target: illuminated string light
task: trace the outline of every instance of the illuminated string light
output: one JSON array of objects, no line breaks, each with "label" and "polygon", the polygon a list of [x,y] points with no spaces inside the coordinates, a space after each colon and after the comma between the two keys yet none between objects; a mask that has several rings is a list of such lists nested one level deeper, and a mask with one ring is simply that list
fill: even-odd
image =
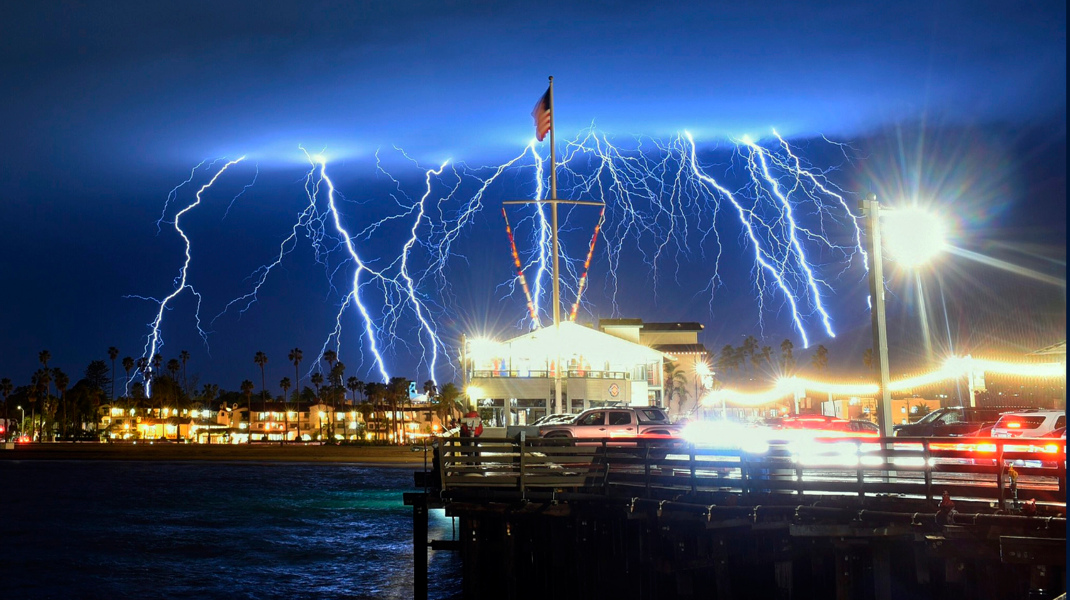
[{"label": "illuminated string light", "polygon": [[[904,392],[981,372],[1022,377],[1043,378],[1065,378],[1066,374],[1064,363],[1018,363],[966,357],[949,357],[941,367],[929,372],[889,382],[889,390],[893,392]],[[803,394],[808,391],[841,396],[864,396],[877,394],[880,388],[875,384],[820,381],[796,377],[778,379],[771,389],[758,392],[745,392],[729,389],[723,389],[711,392],[701,401],[705,407],[719,406],[722,399],[735,405],[754,406],[770,403],[797,394]]]}]

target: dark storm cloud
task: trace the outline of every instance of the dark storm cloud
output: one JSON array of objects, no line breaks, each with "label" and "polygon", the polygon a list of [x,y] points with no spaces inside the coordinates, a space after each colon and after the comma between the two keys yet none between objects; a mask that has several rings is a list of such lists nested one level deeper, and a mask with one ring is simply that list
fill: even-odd
[{"label": "dark storm cloud", "polygon": [[774,126],[789,134],[852,135],[885,122],[932,114],[961,121],[1048,116],[1065,106],[1065,68],[1065,4],[1051,2],[1012,6],[998,2],[802,3],[562,3],[414,2],[310,3],[208,2],[154,3],[116,2],[28,4],[11,12],[1,47],[13,92],[4,101],[11,111],[25,116],[18,131],[36,154],[50,152],[40,134],[59,146],[75,146],[99,161],[127,146],[148,162],[165,156],[183,163],[217,152],[291,153],[297,142],[357,152],[392,143],[438,155],[475,154],[478,148],[516,146],[531,137],[525,114],[550,73],[558,77],[559,129],[572,132],[593,120],[609,132],[664,134],[687,128],[706,138],[766,132]]}]

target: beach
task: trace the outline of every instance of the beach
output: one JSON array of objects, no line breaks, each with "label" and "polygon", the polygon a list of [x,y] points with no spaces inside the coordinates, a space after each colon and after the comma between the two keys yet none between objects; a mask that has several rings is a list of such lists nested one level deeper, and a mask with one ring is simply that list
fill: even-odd
[{"label": "beach", "polygon": [[[0,461],[13,460],[115,460],[142,461],[235,461],[355,464],[381,466],[403,466],[424,467],[425,455],[420,446],[414,451],[412,446],[345,446],[315,445],[223,444],[185,444],[171,443],[127,442],[123,443],[43,443],[17,444],[12,448],[0,449]],[[429,467],[432,458],[428,451],[426,458]]]}]

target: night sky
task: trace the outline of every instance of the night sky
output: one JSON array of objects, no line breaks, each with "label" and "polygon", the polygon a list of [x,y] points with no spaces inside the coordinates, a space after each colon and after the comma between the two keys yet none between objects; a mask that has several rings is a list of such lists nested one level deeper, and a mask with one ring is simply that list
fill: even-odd
[{"label": "night sky", "polygon": [[[376,2],[349,3],[87,2],[10,3],[0,9],[0,112],[4,117],[0,175],[0,377],[27,384],[42,349],[76,381],[87,363],[116,345],[124,356],[141,357],[156,305],[129,296],[162,297],[173,291],[184,247],[171,225],[156,226],[169,194],[201,161],[248,156],[226,173],[188,220],[194,258],[191,269],[209,321],[231,299],[247,292],[249,272],[273,258],[303,205],[307,161],[299,146],[325,154],[352,230],[358,231],[421,196],[424,172],[450,160],[472,166],[501,164],[520,154],[535,134],[529,112],[554,75],[558,148],[592,125],[625,147],[690,131],[708,163],[729,167],[731,140],[747,135],[766,143],[773,128],[851,194],[874,193],[889,204],[913,198],[950,218],[955,245],[1065,280],[1066,208],[1066,2],[910,1],[877,5],[853,2],[618,3]],[[208,346],[197,335],[192,296],[178,297],[163,321],[164,360],[188,349],[196,379],[234,390],[244,378],[260,382],[254,352],[268,354],[268,386],[293,373],[284,355],[301,346],[308,368],[331,331],[351,267],[336,250],[320,264],[303,232],[247,312],[225,314],[209,326]],[[948,255],[921,274],[926,306],[918,305],[914,277],[889,269],[893,373],[920,364],[920,312],[926,311],[937,352],[1024,352],[1065,339],[1065,288]],[[634,247],[622,250],[614,303],[605,244],[596,254],[584,318],[637,317],[650,321],[698,321],[707,325],[701,341],[714,350],[752,333],[774,348],[791,336],[804,365],[806,358],[781,299],[770,295],[760,311],[755,300],[753,253],[738,230],[721,229],[720,283],[710,295],[710,246],[695,235],[689,247],[650,267]],[[503,287],[513,273],[499,202],[532,195],[532,169],[517,171],[487,192],[482,210],[465,228],[446,272],[448,288],[429,278],[423,290],[443,341],[452,346],[462,332],[519,334],[525,311],[522,295]],[[833,371],[859,373],[870,334],[862,262],[819,257],[837,338],[811,331],[811,343],[829,346]],[[386,354],[392,373],[421,381],[429,377],[411,320],[382,336],[401,340]],[[340,356],[352,376],[376,379],[356,315],[346,313]],[[397,223],[358,243],[383,266],[404,242],[405,228]],[[573,259],[583,260],[594,217],[575,208],[564,237]],[[203,167],[166,213],[169,220],[210,175]],[[232,198],[256,177],[256,182],[226,212]],[[397,183],[376,169],[376,152]],[[438,380],[452,380],[452,369],[440,364]]]}]

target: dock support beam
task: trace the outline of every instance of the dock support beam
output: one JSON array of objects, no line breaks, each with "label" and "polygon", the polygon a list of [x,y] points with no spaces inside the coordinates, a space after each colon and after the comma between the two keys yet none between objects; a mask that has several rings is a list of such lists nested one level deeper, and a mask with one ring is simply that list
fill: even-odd
[{"label": "dock support beam", "polygon": [[428,596],[428,503],[427,493],[404,493],[404,504],[413,506],[413,600],[426,600]]}]

